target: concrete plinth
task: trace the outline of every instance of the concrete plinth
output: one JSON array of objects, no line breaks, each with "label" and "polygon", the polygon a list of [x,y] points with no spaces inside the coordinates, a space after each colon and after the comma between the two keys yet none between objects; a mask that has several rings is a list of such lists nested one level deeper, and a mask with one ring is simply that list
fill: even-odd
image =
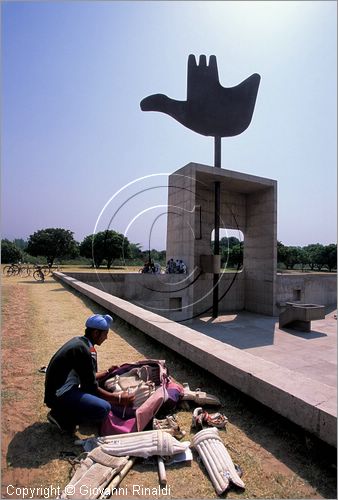
[{"label": "concrete plinth", "polygon": [[287,302],[285,311],[281,312],[279,316],[279,327],[281,328],[287,326],[300,330],[307,331],[311,331],[311,321],[325,318],[325,308],[323,305],[295,303]]}]

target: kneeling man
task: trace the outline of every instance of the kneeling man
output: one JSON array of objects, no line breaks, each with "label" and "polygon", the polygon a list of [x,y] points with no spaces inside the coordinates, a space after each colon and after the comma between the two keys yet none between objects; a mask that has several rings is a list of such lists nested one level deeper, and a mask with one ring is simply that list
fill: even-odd
[{"label": "kneeling man", "polygon": [[97,372],[97,354],[94,346],[102,344],[107,338],[110,326],[113,321],[112,316],[95,314],[89,317],[85,324],[85,334],[71,339],[54,354],[48,365],[46,373],[44,402],[51,410],[48,415],[48,420],[62,431],[73,432],[77,423],[92,423],[101,424],[111,409],[111,404],[123,406],[131,406],[134,398],[126,392],[114,393],[108,392],[99,386],[99,382],[104,379],[115,367],[113,366],[103,372]]}]

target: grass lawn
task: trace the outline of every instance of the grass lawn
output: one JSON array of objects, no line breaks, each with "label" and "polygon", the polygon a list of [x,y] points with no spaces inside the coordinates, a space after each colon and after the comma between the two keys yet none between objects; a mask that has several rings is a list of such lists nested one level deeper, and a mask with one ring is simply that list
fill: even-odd
[{"label": "grass lawn", "polygon": [[[47,364],[53,353],[69,338],[83,333],[85,318],[94,313],[107,313],[102,307],[57,282],[51,277],[47,277],[44,283],[36,282],[31,278],[5,276],[2,281],[3,296],[2,309],[2,498],[22,498],[21,487],[41,488],[56,487],[64,488],[73,473],[72,465],[64,458],[68,453],[80,454],[82,449],[74,445],[73,439],[59,434],[46,420],[48,410],[43,403],[44,374],[37,372],[40,367]],[[226,430],[219,431],[234,462],[240,465],[244,473],[242,478],[246,486],[244,491],[231,487],[226,498],[336,498],[336,451],[306,433],[301,429],[192,364],[116,317],[112,330],[107,341],[98,350],[99,369],[104,369],[110,365],[147,358],[165,359],[173,377],[181,382],[189,382],[191,388],[199,387],[219,397],[222,402],[221,412],[230,419]],[[217,498],[209,477],[195,454],[191,466],[180,465],[168,467],[167,474],[170,493],[162,498]],[[121,484],[121,488],[135,484],[145,487],[158,487],[157,465],[150,463],[137,462]],[[191,428],[192,409],[177,412],[179,424],[187,433],[186,439],[190,439],[194,432]],[[93,435],[93,429],[80,427],[78,434],[81,438]],[[33,498],[46,498],[41,490]],[[76,270],[67,266],[63,270]]]}]

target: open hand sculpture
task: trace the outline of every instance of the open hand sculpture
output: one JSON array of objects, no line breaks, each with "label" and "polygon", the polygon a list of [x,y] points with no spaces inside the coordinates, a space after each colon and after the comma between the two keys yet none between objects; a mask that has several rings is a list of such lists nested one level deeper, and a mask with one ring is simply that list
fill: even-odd
[{"label": "open hand sculpture", "polygon": [[255,73],[238,85],[230,88],[223,87],[219,82],[216,56],[211,55],[207,66],[206,55],[201,55],[199,59],[199,65],[196,65],[195,55],[189,55],[187,77],[187,101],[174,100],[162,94],[154,94],[143,99],[140,104],[142,111],[157,111],[165,113],[171,116],[189,129],[206,136],[221,137],[235,136],[243,132],[250,124],[253,113],[260,81],[260,76]]}]

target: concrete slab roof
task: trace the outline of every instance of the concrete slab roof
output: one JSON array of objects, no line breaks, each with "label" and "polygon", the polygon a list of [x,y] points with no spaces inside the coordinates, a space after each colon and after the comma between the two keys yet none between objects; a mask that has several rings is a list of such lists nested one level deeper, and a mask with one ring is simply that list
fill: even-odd
[{"label": "concrete slab roof", "polygon": [[193,170],[196,181],[204,184],[209,187],[214,184],[215,180],[221,182],[221,187],[229,191],[244,193],[250,193],[271,187],[277,186],[277,181],[275,180],[252,175],[206,165],[194,163],[189,163],[180,169],[174,172],[173,175],[190,175]]}]

